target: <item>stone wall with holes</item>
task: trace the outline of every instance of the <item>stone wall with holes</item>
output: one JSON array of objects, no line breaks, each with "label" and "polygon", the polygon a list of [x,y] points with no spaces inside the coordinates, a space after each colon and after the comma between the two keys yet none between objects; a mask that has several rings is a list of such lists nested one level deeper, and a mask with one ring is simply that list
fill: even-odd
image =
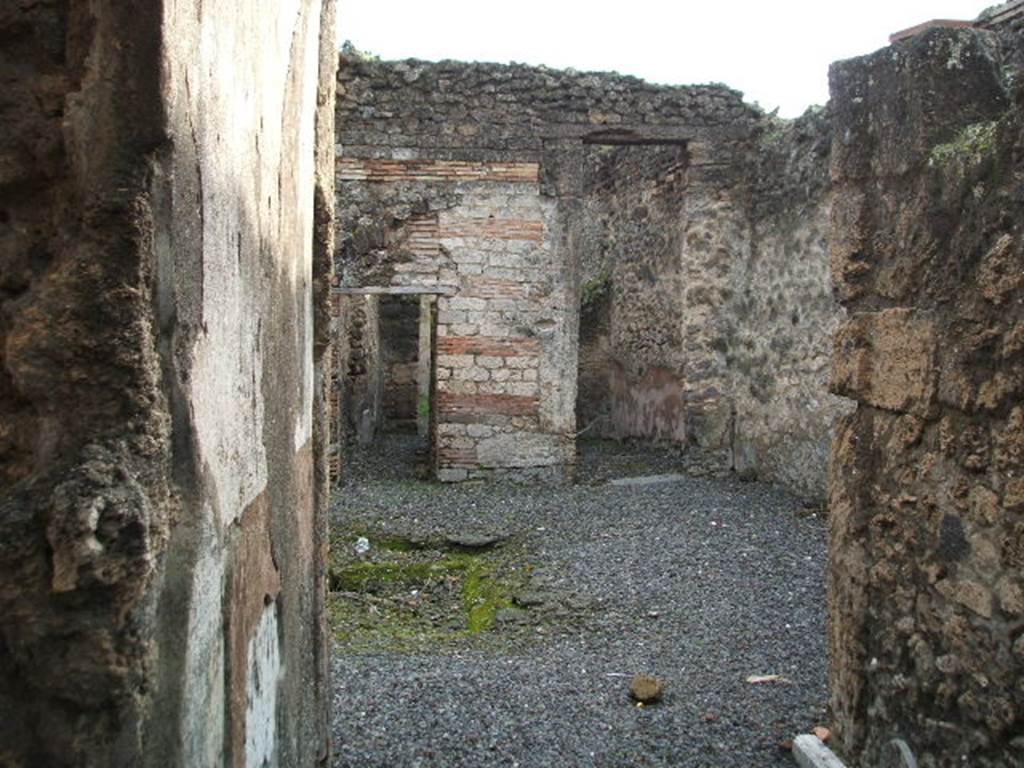
[{"label": "stone wall with holes", "polygon": [[832,456],[830,514],[830,621],[831,703],[839,744],[855,764],[889,765],[901,741],[923,766],[1009,766],[1024,762],[1024,467],[1024,97],[1018,57],[1022,38],[1016,33],[934,29],[868,56],[835,64],[830,74],[835,121],[831,172],[836,186],[832,218],[831,257],[837,291],[850,313],[836,337],[832,389],[857,401],[857,411],[842,422]]},{"label": "stone wall with holes", "polygon": [[653,439],[684,446],[691,471],[702,473],[736,472],[780,484],[808,499],[823,500],[832,424],[850,405],[826,392],[830,336],[843,313],[831,293],[826,244],[829,209],[828,161],[831,130],[827,112],[813,110],[799,120],[786,121],[764,116],[744,140],[720,144],[703,157],[684,148],[639,146],[593,149],[587,156],[583,215],[580,374],[579,421],[589,434],[608,437]]},{"label": "stone wall with holes", "polygon": [[0,552],[0,766],[313,766],[329,760],[327,709],[330,700],[324,625],[326,487],[320,367],[328,346],[324,320],[333,245],[333,108],[336,53],[333,3],[310,0],[269,4],[74,2],[6,2],[0,12],[0,125]]},{"label": "stone wall with holes", "polygon": [[[338,278],[341,285],[433,288],[442,294],[438,302],[434,431],[438,476],[446,480],[510,474],[519,477],[565,477],[571,470],[575,453],[580,276],[597,257],[584,251],[591,227],[585,203],[588,147],[596,143],[668,143],[673,153],[696,158],[700,179],[724,184],[736,168],[739,147],[748,141],[761,116],[735,92],[719,86],[661,87],[617,75],[564,72],[513,65],[373,61],[352,52],[342,56],[339,78],[337,172],[339,203]],[[632,325],[637,336],[657,336],[656,326],[672,318],[649,313],[645,332]]]},{"label": "stone wall with holes", "polygon": [[782,485],[808,501],[823,502],[827,494],[827,471],[834,423],[852,410],[852,402],[827,391],[832,336],[846,314],[833,294],[827,247],[831,204],[829,165],[832,131],[830,111],[813,109],[794,121],[771,120],[758,137],[751,163],[752,179],[743,191],[748,245],[738,250],[742,257],[733,260],[718,316],[721,332],[713,343],[725,359],[733,411],[731,443],[733,466],[740,476],[757,476]]}]

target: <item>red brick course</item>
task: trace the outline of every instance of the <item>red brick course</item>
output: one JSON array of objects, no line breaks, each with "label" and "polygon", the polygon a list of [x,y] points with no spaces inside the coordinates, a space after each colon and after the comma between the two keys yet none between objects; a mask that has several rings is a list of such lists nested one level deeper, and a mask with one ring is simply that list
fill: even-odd
[{"label": "red brick course", "polygon": [[480,219],[458,219],[445,221],[440,227],[439,234],[441,238],[483,238],[540,242],[544,239],[545,229],[544,222],[540,220],[516,219],[478,218]]},{"label": "red brick course", "polygon": [[450,468],[476,468],[479,464],[475,448],[463,448],[443,447],[438,448],[437,452],[439,465]]},{"label": "red brick course", "polygon": [[512,299],[525,298],[528,293],[528,287],[520,282],[490,278],[476,278],[478,279],[467,280],[464,288],[460,293],[461,297],[472,298],[507,298]]},{"label": "red brick course", "polygon": [[411,217],[406,226],[406,238],[403,245],[416,255],[432,257],[440,254],[438,217],[437,213]]},{"label": "red brick course", "polygon": [[424,182],[466,181],[535,183],[539,181],[539,165],[535,163],[484,163],[461,161],[423,160],[405,160],[342,158],[337,163],[339,181],[395,182],[418,181]]},{"label": "red brick course", "polygon": [[437,394],[437,405],[439,416],[444,420],[455,421],[456,417],[496,415],[511,416],[537,416],[539,412],[539,398],[535,396],[495,395],[462,395],[442,392]]},{"label": "red brick course", "polygon": [[437,339],[437,353],[445,355],[478,355],[496,357],[517,357],[521,356],[532,357],[539,356],[540,346],[538,340],[525,338],[514,338],[505,340],[476,336],[444,336]]}]

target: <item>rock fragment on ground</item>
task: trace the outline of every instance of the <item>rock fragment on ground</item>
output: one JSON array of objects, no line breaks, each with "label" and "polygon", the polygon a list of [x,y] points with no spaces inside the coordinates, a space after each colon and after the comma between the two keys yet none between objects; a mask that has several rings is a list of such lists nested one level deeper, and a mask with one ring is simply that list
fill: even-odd
[{"label": "rock fragment on ground", "polygon": [[630,685],[630,695],[637,702],[643,704],[651,704],[660,700],[662,696],[664,687],[663,682],[654,676],[646,674],[637,674],[632,679]]},{"label": "rock fragment on ground", "polygon": [[496,546],[503,542],[507,537],[500,534],[460,533],[446,536],[446,543],[452,546],[463,549],[472,550],[479,550],[488,549]]}]

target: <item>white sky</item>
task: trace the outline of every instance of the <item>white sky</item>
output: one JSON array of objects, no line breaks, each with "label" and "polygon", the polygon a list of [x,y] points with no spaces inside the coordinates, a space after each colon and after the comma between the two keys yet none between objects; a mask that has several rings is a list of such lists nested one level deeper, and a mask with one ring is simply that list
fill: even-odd
[{"label": "white sky", "polygon": [[830,62],[871,52],[887,44],[888,34],[934,18],[973,19],[993,0],[786,0],[705,0],[698,2],[659,0],[408,0],[340,0],[339,38],[384,59],[405,59],[517,62],[586,71],[615,71],[666,84],[724,83],[745,93],[746,99],[769,110],[779,107],[781,116],[798,116],[809,104],[827,102],[827,69]]}]

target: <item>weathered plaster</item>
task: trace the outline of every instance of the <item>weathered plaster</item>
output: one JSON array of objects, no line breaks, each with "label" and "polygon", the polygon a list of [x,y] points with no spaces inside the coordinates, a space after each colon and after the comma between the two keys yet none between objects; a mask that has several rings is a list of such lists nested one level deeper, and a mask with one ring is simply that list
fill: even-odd
[{"label": "weathered plaster", "polygon": [[277,723],[278,685],[283,672],[279,647],[280,641],[276,602],[270,602],[265,608],[247,649],[249,664],[247,683],[245,720],[246,724],[244,765],[248,768],[261,768],[278,765],[277,734]]},{"label": "weathered plaster", "polygon": [[[278,765],[311,765],[327,755],[323,596],[325,448],[315,435],[318,366],[323,359],[333,197],[334,16],[330,1],[288,0],[258,7],[224,3],[54,2],[21,4],[0,15],[4,52],[22,60],[0,106],[14,137],[0,139],[0,218],[16,226],[0,235],[0,470],[6,482],[0,495],[0,585],[0,599],[6,619],[0,642],[0,709],[25,713],[0,723],[0,764],[93,766],[245,763],[247,734],[254,760],[270,754]],[[272,618],[263,620],[267,600],[275,606]]]}]

